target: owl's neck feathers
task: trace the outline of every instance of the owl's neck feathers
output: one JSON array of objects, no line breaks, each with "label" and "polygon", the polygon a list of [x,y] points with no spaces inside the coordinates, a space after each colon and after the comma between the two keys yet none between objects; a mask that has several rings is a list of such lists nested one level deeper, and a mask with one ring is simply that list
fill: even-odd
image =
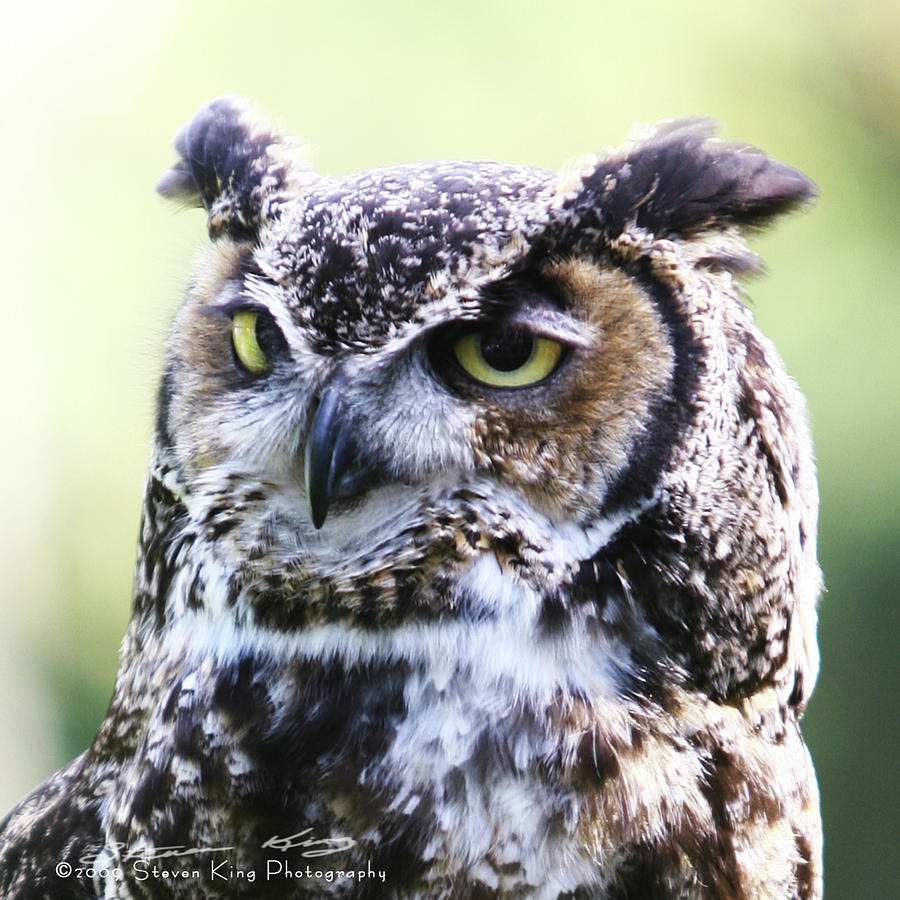
[{"label": "owl's neck feathers", "polygon": [[[148,484],[135,589],[135,629],[143,653],[149,640],[164,656],[190,664],[213,658],[217,665],[235,665],[248,656],[277,668],[299,660],[338,661],[348,670],[386,661],[440,674],[453,659],[456,674],[506,686],[513,697],[528,698],[540,709],[560,694],[591,697],[657,696],[663,685],[680,684],[719,699],[746,697],[776,683],[783,700],[801,706],[811,683],[806,666],[807,685],[796,686],[795,659],[748,660],[747,647],[728,638],[728,621],[744,598],[724,596],[705,623],[723,632],[719,646],[704,650],[689,624],[716,585],[698,581],[683,570],[684,534],[658,495],[590,526],[546,522],[542,532],[521,544],[522,522],[509,522],[509,533],[470,535],[470,540],[443,542],[440,563],[445,574],[436,590],[432,558],[407,541],[406,567],[425,574],[404,586],[383,573],[397,566],[396,553],[387,554],[384,572],[376,568],[351,578],[337,554],[334,567],[273,588],[255,582],[251,570],[229,568],[235,544],[225,553],[221,543],[235,536],[208,512],[216,505],[191,495],[177,468],[163,461],[153,469]],[[359,596],[363,587],[373,596],[374,610],[336,603],[333,595]],[[331,582],[335,595],[303,594],[304,586]],[[509,543],[514,532],[521,543],[511,556]],[[414,584],[429,604],[412,594]],[[723,559],[721,565],[747,565]],[[293,603],[293,614],[280,610]]]},{"label": "owl's neck feathers", "polygon": [[[227,567],[218,541],[229,536],[208,519],[209,502],[192,497],[176,467],[162,462],[150,472],[144,507],[142,542],[135,582],[134,629],[166,647],[165,655],[198,661],[211,657],[221,666],[235,665],[245,656],[263,659],[276,666],[299,660],[339,660],[347,669],[386,661],[405,662],[425,671],[441,672],[452,659],[458,672],[475,673],[489,682],[504,683],[543,706],[563,688],[588,696],[613,696],[630,677],[631,663],[615,635],[597,635],[597,608],[589,602],[568,610],[565,626],[548,622],[548,602],[582,565],[596,557],[628,523],[636,521],[656,503],[652,498],[590,526],[545,521],[540,535],[532,535],[528,560],[520,546],[518,558],[510,559],[508,540],[518,523],[510,523],[511,534],[493,534],[498,553],[486,539],[464,544],[442,586],[443,609],[424,616],[399,610],[374,624],[364,611],[332,606],[329,615],[318,615],[313,608],[296,617],[303,625],[278,627],[277,620],[268,615],[248,573]],[[409,559],[426,570],[434,562],[424,553]],[[346,571],[320,572],[317,577],[339,579]],[[389,555],[384,564],[385,573],[396,566],[396,558]],[[375,569],[367,574],[376,585],[384,573]]]}]

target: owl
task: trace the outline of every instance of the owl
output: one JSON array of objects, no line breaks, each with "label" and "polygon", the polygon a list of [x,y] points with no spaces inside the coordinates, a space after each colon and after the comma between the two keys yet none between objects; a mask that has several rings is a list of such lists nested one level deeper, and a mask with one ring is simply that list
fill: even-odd
[{"label": "owl", "polygon": [[226,96],[204,106],[175,138],[179,160],[157,185],[161,195],[206,209],[209,239],[168,337],[139,539],[133,605],[110,707],[90,748],[25,800],[0,827],[2,897],[604,898],[821,898],[821,826],[815,773],[798,724],[816,678],[817,492],[804,401],[741,298],[736,278],[758,267],[743,235],[814,196],[810,180],[752,147],[721,141],[706,119],[678,119],[635,130],[624,145],[554,171],[479,161],[420,163],[335,178],[314,174],[301,147],[242,101]]}]

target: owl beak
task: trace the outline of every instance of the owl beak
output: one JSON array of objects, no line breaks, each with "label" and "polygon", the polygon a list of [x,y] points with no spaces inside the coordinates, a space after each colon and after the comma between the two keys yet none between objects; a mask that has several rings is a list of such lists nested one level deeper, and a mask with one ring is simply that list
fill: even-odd
[{"label": "owl beak", "polygon": [[354,436],[355,427],[341,400],[344,385],[339,381],[327,387],[322,395],[311,424],[305,444],[305,485],[313,523],[316,529],[322,528],[332,501],[358,495],[384,482],[383,469],[367,454],[362,452]]}]

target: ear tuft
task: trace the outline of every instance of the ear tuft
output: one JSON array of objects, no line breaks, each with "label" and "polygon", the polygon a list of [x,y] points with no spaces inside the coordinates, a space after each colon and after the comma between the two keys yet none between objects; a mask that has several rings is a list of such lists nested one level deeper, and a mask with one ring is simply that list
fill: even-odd
[{"label": "ear tuft", "polygon": [[174,146],[180,157],[179,161],[158,180],[156,188],[162,196],[207,209],[210,237],[226,234],[239,239],[254,239],[260,226],[275,216],[280,205],[291,196],[301,192],[313,177],[302,151],[295,142],[286,137],[246,101],[236,97],[224,96],[208,102],[177,133]]},{"label": "ear tuft", "polygon": [[580,212],[587,213],[588,224],[596,225],[611,239],[634,225],[656,236],[687,236],[695,232],[728,225],[756,226],[815,197],[815,184],[798,170],[770,158],[754,147],[726,142],[714,137],[715,125],[708,119],[672,119],[640,134],[619,151],[599,161],[593,171],[584,177],[577,195],[568,197],[565,206],[578,218]]}]

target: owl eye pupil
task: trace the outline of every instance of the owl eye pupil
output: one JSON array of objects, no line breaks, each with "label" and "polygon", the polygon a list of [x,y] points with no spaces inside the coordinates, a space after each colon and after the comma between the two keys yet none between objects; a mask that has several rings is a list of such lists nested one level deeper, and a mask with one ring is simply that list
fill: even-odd
[{"label": "owl eye pupil", "polygon": [[493,368],[502,372],[510,372],[521,368],[527,363],[533,352],[534,346],[534,337],[529,333],[520,329],[505,329],[503,330],[483,333],[480,338],[480,346],[481,354],[485,362]]}]

